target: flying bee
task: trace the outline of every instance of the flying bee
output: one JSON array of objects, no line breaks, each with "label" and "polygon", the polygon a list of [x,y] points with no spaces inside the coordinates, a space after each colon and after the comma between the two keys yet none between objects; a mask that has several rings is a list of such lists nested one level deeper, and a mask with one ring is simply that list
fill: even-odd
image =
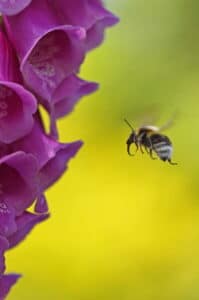
[{"label": "flying bee", "polygon": [[136,152],[137,152],[139,148],[141,152],[144,153],[143,147],[148,154],[149,154],[152,159],[157,159],[153,156],[153,152],[163,161],[167,161],[171,164],[174,165],[178,164],[171,161],[171,158],[173,150],[172,143],[168,137],[167,136],[160,133],[161,130],[164,129],[170,125],[170,122],[164,126],[160,128],[153,126],[148,125],[144,126],[141,127],[136,130],[132,127],[130,123],[125,119],[124,120],[127,124],[132,130],[132,132],[129,137],[126,143],[127,145],[127,150],[128,154],[132,156],[135,155],[130,152],[130,148],[132,144],[135,144],[136,148]]}]

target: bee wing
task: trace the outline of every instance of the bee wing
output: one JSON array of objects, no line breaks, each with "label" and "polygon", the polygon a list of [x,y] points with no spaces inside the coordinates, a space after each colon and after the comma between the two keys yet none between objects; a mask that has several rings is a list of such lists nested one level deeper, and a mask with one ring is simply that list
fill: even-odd
[{"label": "bee wing", "polygon": [[[139,124],[138,125],[138,127],[152,126],[156,127],[155,124],[160,123],[157,121],[160,121],[160,117],[162,114],[162,112],[161,107],[154,103],[150,105],[149,105],[143,109],[139,112],[134,113],[138,116],[134,117],[135,123]],[[171,117],[166,123],[159,127],[160,126],[157,127],[158,131],[163,131],[169,128],[174,125],[178,115],[178,111],[175,111]]]},{"label": "bee wing", "polygon": [[153,104],[152,104],[147,107],[146,107],[139,113],[138,111],[137,118],[137,122],[139,125],[139,127],[142,127],[150,125],[156,124],[159,119],[160,113],[157,105]]},{"label": "bee wing", "polygon": [[159,128],[160,131],[163,131],[173,126],[175,123],[178,113],[177,110],[168,121]]}]

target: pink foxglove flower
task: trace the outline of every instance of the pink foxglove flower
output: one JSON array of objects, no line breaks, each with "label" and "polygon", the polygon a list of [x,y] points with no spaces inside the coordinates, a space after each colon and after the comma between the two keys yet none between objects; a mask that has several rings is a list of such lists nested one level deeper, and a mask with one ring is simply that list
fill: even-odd
[{"label": "pink foxglove flower", "polygon": [[[59,113],[54,106],[61,90],[67,90],[68,84],[68,77],[78,72],[80,64],[82,63],[87,51],[97,46],[103,41],[105,28],[115,24],[119,20],[115,16],[105,9],[100,0],[42,0],[33,0],[30,5],[19,14],[11,17],[4,18],[7,32],[18,54],[20,61],[20,67],[26,84],[41,98],[52,118],[52,126],[56,127],[54,123],[57,116],[64,116],[67,111],[65,104],[72,101],[66,97],[64,102],[59,107]],[[35,18],[38,22],[32,22]],[[96,89],[93,85],[92,90]]]},{"label": "pink foxglove flower", "polygon": [[0,141],[6,143],[11,143],[16,140],[28,134],[31,130],[33,126],[33,115],[36,111],[37,108],[36,101],[33,95],[22,86],[13,82],[4,81],[0,81]]},{"label": "pink foxglove flower", "polygon": [[[57,180],[64,172],[67,168],[67,164],[71,158],[75,155],[82,145],[82,141],[78,141],[71,143],[60,143],[49,136],[45,134],[44,130],[37,118],[35,121],[34,126],[30,134],[23,138],[10,145],[5,145],[1,144],[0,147],[3,151],[3,155],[7,154],[7,158],[9,153],[17,153],[20,151],[31,154],[37,161],[38,170],[37,171],[37,197],[40,203],[36,205],[41,205],[41,200],[45,206],[44,198],[42,196],[45,190]],[[45,210],[41,212],[46,212]]]},{"label": "pink foxglove flower", "polygon": [[35,225],[43,221],[49,217],[49,215],[47,214],[34,214],[27,211],[24,211],[23,214],[17,217],[16,217],[15,221],[16,225],[16,230],[13,234],[8,236],[7,239],[9,243],[9,248],[11,248],[15,246],[25,238],[28,233],[32,230]]},{"label": "pink foxglove flower", "polygon": [[[74,157],[82,145],[82,141],[59,143],[56,125],[57,119],[66,115],[72,111],[80,98],[93,92],[99,87],[96,83],[86,81],[78,77],[78,73],[88,51],[97,46],[102,42],[106,28],[115,24],[118,20],[115,16],[105,9],[101,0],[14,0],[0,0],[0,11],[3,17],[0,27],[0,173],[0,300],[4,300],[10,289],[20,276],[16,274],[5,274],[6,265],[4,255],[7,250],[19,244],[35,226],[49,217],[47,200],[45,196],[46,190],[56,182],[67,170],[70,159]],[[43,106],[49,114],[51,121],[51,131],[49,135],[45,131],[42,118],[39,110],[39,104]],[[34,213],[28,210],[34,204]]]},{"label": "pink foxglove flower", "polygon": [[60,23],[64,24],[66,21],[70,24],[84,27],[86,30],[86,40],[85,42],[86,46],[86,50],[89,50],[98,46],[102,41],[104,37],[104,32],[106,28],[114,25],[118,22],[118,18],[111,13],[106,9],[104,7],[101,0],[61,0],[53,1],[55,0],[50,0],[52,7],[59,13],[58,17]]},{"label": "pink foxglove flower", "polygon": [[3,31],[0,31],[0,53],[4,53],[0,55],[0,142],[11,143],[16,140],[24,136],[30,132],[33,126],[33,115],[37,109],[37,102],[35,97],[27,90],[23,87],[22,83],[22,77],[19,71],[19,65],[15,54],[10,44]]},{"label": "pink foxglove flower", "polygon": [[91,93],[92,93],[98,89],[98,84],[94,82],[89,82],[82,79],[81,79],[74,74],[69,76],[64,80],[62,82],[55,90],[52,94],[51,100],[47,99],[40,99],[40,101],[46,109],[51,115],[53,119],[54,116],[55,120],[54,121],[59,118],[63,117],[69,113],[73,110],[75,105],[82,97]]},{"label": "pink foxglove flower", "polygon": [[38,193],[38,166],[37,159],[31,154],[27,154],[21,151],[20,151],[7,155],[0,159],[0,175],[1,185],[0,202],[5,203],[9,209],[13,208],[16,216],[21,215],[25,209],[31,206],[36,197]]},{"label": "pink foxglove flower", "polygon": [[[55,14],[47,0],[34,0],[29,6],[18,15],[5,18],[6,29],[11,40],[18,54],[20,62],[20,67],[25,81],[39,96],[50,100],[52,94],[65,78],[71,74],[78,71],[80,65],[83,61],[85,54],[85,44],[86,32],[84,28],[79,26],[73,26],[70,24],[59,24]],[[32,22],[32,20],[37,20],[37,22]]]}]

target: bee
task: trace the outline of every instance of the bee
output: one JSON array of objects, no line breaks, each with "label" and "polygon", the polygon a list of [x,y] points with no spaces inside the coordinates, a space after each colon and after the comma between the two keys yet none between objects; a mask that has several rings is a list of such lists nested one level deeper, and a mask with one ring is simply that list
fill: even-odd
[{"label": "bee", "polygon": [[127,150],[128,154],[132,156],[135,155],[130,152],[130,148],[132,144],[135,144],[136,148],[136,153],[140,148],[140,150],[143,154],[144,152],[143,148],[149,154],[152,159],[157,159],[153,155],[154,152],[161,160],[166,162],[167,160],[171,165],[175,165],[178,164],[171,161],[171,160],[173,149],[172,143],[170,139],[165,135],[161,134],[160,132],[163,128],[168,127],[168,124],[159,128],[155,126],[145,125],[147,126],[142,126],[136,130],[134,130],[134,129],[130,123],[125,119],[124,120],[127,124],[132,130],[132,132],[129,137],[126,143],[127,145]]}]

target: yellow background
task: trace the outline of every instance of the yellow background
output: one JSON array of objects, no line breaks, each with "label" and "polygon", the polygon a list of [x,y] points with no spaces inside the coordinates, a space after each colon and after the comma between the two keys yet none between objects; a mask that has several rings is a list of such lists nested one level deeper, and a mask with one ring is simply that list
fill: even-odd
[{"label": "yellow background", "polygon": [[[48,195],[51,217],[48,221],[36,227],[24,242],[7,254],[7,271],[23,273],[23,277],[13,289],[7,300],[157,300],[199,300],[199,189],[198,185],[199,153],[199,6],[198,0],[149,0],[108,0],[108,7],[117,13],[121,19],[121,23],[109,31],[105,43],[101,47],[89,54],[83,67],[81,74],[84,78],[101,82],[101,88],[97,93],[83,99],[72,114],[59,122],[62,141],[70,141],[81,138],[86,143],[78,155],[70,164],[69,170],[55,186],[49,190]],[[138,153],[134,158],[127,156],[125,143],[131,131],[123,121],[124,116],[137,127],[143,118],[156,118],[159,126],[166,121],[177,111],[175,125],[166,132],[174,143],[174,161],[179,162],[178,166],[172,166],[159,160],[153,161],[145,154]]]}]

